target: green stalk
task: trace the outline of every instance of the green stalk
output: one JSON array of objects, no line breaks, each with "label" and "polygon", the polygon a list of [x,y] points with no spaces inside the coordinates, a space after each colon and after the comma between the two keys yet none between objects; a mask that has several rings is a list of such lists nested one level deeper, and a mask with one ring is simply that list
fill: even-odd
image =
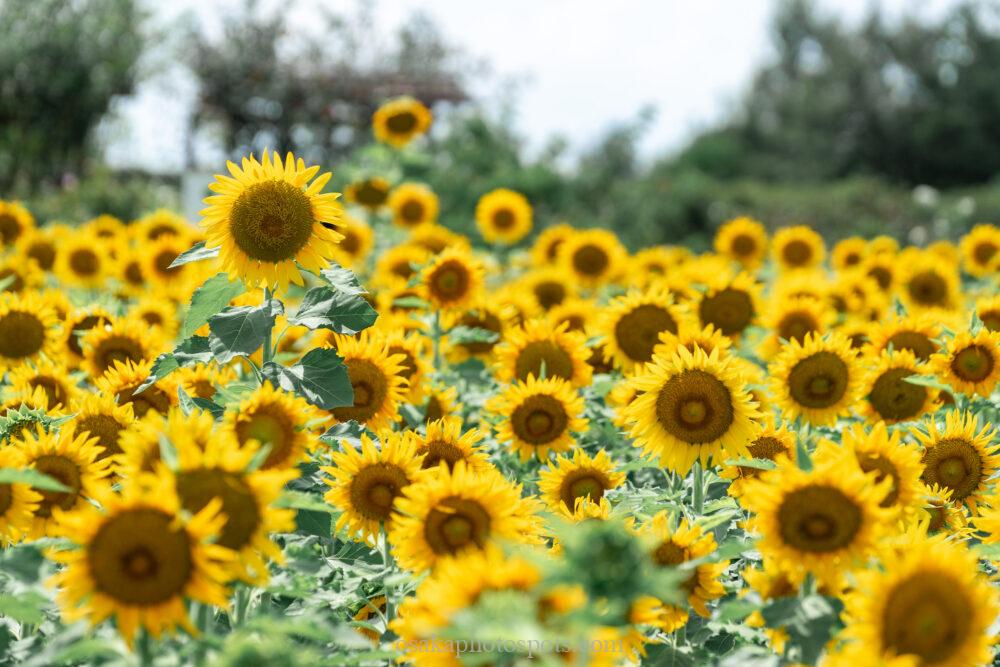
[{"label": "green stalk", "polygon": [[385,616],[387,626],[389,621],[393,616],[392,594],[391,585],[387,576],[395,566],[394,559],[391,553],[384,522],[380,529],[380,550],[384,569],[383,580],[383,586],[386,599]]},{"label": "green stalk", "polygon": [[[273,359],[272,336],[273,322],[267,326],[265,340],[263,348],[263,361],[265,364],[269,362]],[[273,297],[273,293],[270,287],[265,287],[264,294],[264,304],[267,304]]]},{"label": "green stalk", "polygon": [[704,493],[703,470],[700,461],[696,461],[694,464],[693,490],[694,494],[694,511],[699,516],[703,515],[704,507]]},{"label": "green stalk", "polygon": [[246,618],[247,609],[249,605],[250,597],[250,589],[244,585],[238,585],[236,589],[236,598],[233,619],[234,626],[242,625]]},{"label": "green stalk", "polygon": [[148,632],[144,628],[140,628],[137,639],[136,645],[136,649],[141,667],[151,667],[153,664],[153,655],[151,643],[151,638]]},{"label": "green stalk", "polygon": [[440,374],[441,368],[440,339],[442,334],[440,320],[440,310],[435,310],[433,322],[432,334],[434,363],[435,372]]}]

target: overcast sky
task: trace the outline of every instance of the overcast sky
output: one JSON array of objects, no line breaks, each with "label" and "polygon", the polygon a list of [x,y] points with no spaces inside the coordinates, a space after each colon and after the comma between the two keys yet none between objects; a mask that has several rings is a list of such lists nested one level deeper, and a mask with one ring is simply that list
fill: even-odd
[{"label": "overcast sky", "polygon": [[[462,0],[380,0],[372,5],[378,31],[388,34],[417,9],[433,16],[448,41],[489,62],[495,75],[480,83],[477,95],[489,100],[507,80],[518,80],[516,127],[536,148],[557,133],[567,138],[575,151],[585,147],[616,122],[632,118],[646,104],[656,108],[656,119],[642,146],[647,155],[678,148],[695,131],[713,125],[740,96],[756,66],[769,57],[768,25],[776,0],[506,0],[497,3]],[[193,91],[188,81],[174,75],[145,86],[138,97],[121,108],[122,122],[113,127],[109,159],[118,164],[174,171],[181,165],[184,108]],[[166,21],[188,10],[206,22],[216,21],[234,0],[180,0],[159,4],[158,19]],[[929,17],[938,16],[955,4],[955,0],[882,0],[878,3],[889,17],[908,11]],[[820,5],[852,22],[863,16],[874,0],[820,0]],[[357,5],[357,0],[301,0],[305,8],[314,1],[351,14]]]}]

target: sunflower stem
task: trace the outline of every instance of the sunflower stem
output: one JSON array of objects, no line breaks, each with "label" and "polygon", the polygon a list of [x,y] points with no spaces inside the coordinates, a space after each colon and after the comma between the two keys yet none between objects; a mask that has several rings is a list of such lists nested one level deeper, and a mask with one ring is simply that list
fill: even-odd
[{"label": "sunflower stem", "polygon": [[436,373],[440,373],[441,369],[440,341],[441,335],[440,310],[435,310],[433,321],[432,335],[433,345],[434,367]]},{"label": "sunflower stem", "polygon": [[246,617],[246,613],[250,597],[250,589],[246,586],[238,585],[236,589],[236,597],[233,621],[235,626],[242,625]]},{"label": "sunflower stem", "polygon": [[[273,320],[268,326],[267,325],[263,351],[263,361],[265,364],[271,361],[273,357],[272,338]],[[273,293],[270,287],[265,287],[264,294],[264,305],[268,304],[273,297]]]},{"label": "sunflower stem", "polygon": [[389,577],[395,565],[393,557],[390,550],[384,521],[380,526],[380,548],[383,566],[384,567],[383,582],[384,594],[386,599],[385,610],[386,628],[388,631],[388,622],[393,617],[392,593],[392,586]]},{"label": "sunflower stem", "polygon": [[144,628],[140,628],[137,639],[136,648],[139,660],[139,664],[143,667],[149,667],[153,665],[153,655],[151,643],[151,638],[148,632]]},{"label": "sunflower stem", "polygon": [[694,510],[696,515],[701,516],[704,510],[704,495],[703,470],[700,461],[696,461],[694,464],[693,491],[694,497],[693,496]]}]

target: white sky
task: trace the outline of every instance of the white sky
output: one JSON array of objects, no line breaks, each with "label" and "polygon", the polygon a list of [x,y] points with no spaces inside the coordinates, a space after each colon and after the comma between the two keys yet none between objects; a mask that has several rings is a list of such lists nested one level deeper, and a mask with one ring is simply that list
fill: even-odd
[{"label": "white sky", "polygon": [[[493,73],[472,91],[486,101],[500,94],[506,82],[517,81],[516,128],[537,148],[556,133],[568,139],[573,150],[584,148],[617,122],[632,119],[645,104],[655,106],[657,116],[641,147],[647,156],[679,148],[694,131],[713,125],[740,96],[757,65],[769,57],[768,25],[776,0],[507,0],[496,2],[469,0],[381,0],[370,4],[379,33],[389,35],[416,9],[434,17],[447,41],[490,63]],[[114,164],[175,171],[181,167],[185,109],[193,91],[190,81],[174,73],[143,87],[138,98],[121,105],[121,121],[110,128],[108,157]],[[872,4],[879,4],[890,17],[906,11],[929,17],[939,16],[957,0],[820,0],[820,6],[849,20],[858,20]],[[210,24],[217,23],[222,10],[235,4],[232,0],[177,0],[156,10],[159,18],[166,20],[188,10]],[[314,1],[349,14],[360,4],[355,0],[300,0],[304,9]],[[303,8],[300,19],[309,20]]]}]

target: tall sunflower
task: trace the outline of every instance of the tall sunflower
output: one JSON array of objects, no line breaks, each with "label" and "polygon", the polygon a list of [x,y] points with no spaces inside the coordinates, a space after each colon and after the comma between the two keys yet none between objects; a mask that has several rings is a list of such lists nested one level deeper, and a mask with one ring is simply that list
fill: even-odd
[{"label": "tall sunflower", "polygon": [[772,251],[775,261],[782,270],[803,269],[813,268],[822,264],[825,254],[825,247],[822,237],[808,226],[793,226],[780,229],[774,234],[772,241]]},{"label": "tall sunflower", "polygon": [[539,378],[543,376],[547,378],[561,378],[578,387],[590,384],[593,372],[587,361],[589,354],[584,334],[568,331],[566,323],[553,329],[542,319],[527,320],[522,326],[508,331],[506,339],[495,347],[495,374],[500,382],[525,381],[532,375]]},{"label": "tall sunflower", "polygon": [[336,531],[346,526],[349,537],[374,544],[381,527],[390,528],[394,519],[394,503],[403,490],[419,478],[424,457],[417,454],[415,441],[411,433],[385,433],[380,447],[363,434],[359,451],[346,441],[341,441],[341,450],[331,453],[333,466],[320,468],[330,476],[323,480],[331,488],[323,498],[342,512],[336,523]]},{"label": "tall sunflower", "polygon": [[493,469],[474,472],[460,460],[451,471],[443,464],[406,488],[394,504],[399,513],[390,526],[389,540],[400,567],[417,572],[433,568],[443,559],[484,549],[500,540],[527,542],[536,541],[539,528],[535,514],[539,505],[532,497],[522,498],[520,485],[514,485]]},{"label": "tall sunflower", "polygon": [[739,273],[735,278],[724,276],[707,279],[707,289],[701,296],[697,304],[696,311],[702,326],[711,325],[720,330],[724,335],[732,337],[737,336],[754,323],[761,312],[759,301],[761,288],[749,273]]},{"label": "tall sunflower", "polygon": [[837,418],[848,413],[860,397],[863,378],[861,366],[848,340],[836,331],[824,337],[808,334],[803,344],[792,340],[783,347],[769,368],[771,394],[787,421],[800,417],[813,424],[824,425],[833,424]]},{"label": "tall sunflower", "polygon": [[737,262],[747,269],[755,269],[766,257],[768,239],[764,226],[758,221],[746,216],[741,216],[732,219],[723,224],[716,233],[714,241],[714,246],[717,253],[728,257]]},{"label": "tall sunflower", "polygon": [[748,483],[740,499],[741,505],[756,515],[752,522],[752,530],[761,535],[756,547],[766,559],[771,559],[796,584],[802,581],[807,573],[811,573],[821,582],[835,587],[855,562],[873,553],[891,521],[892,511],[879,506],[889,491],[891,482],[887,479],[879,484],[873,483],[874,473],[868,476],[854,463],[839,457],[816,463],[810,472],[803,471],[790,459],[782,459],[774,470],[767,471]]},{"label": "tall sunflower", "polygon": [[632,423],[629,434],[645,455],[657,457],[660,465],[685,475],[697,459],[707,466],[710,459],[720,462],[728,458],[739,458],[747,454],[747,448],[759,427],[757,420],[760,415],[732,361],[720,356],[718,349],[707,355],[700,347],[693,353],[682,347],[671,358],[655,357],[642,373],[628,381],[640,393],[624,410],[625,417]]},{"label": "tall sunflower", "polygon": [[432,121],[432,112],[418,100],[409,96],[401,96],[388,101],[380,106],[373,115],[372,121],[374,134],[377,140],[396,148],[402,148],[409,144],[414,138],[427,132]]},{"label": "tall sunflower", "polygon": [[602,312],[595,328],[595,333],[603,335],[606,358],[626,373],[632,372],[652,359],[654,350],[662,341],[661,336],[666,335],[668,340],[677,335],[689,319],[687,311],[672,303],[672,297],[661,288],[652,288],[644,291],[634,290],[611,301]]},{"label": "tall sunflower", "polygon": [[558,512],[562,508],[572,512],[576,510],[578,501],[585,499],[595,504],[600,502],[607,492],[621,485],[625,480],[625,474],[616,470],[610,457],[604,449],[599,450],[596,455],[592,457],[582,450],[575,449],[572,456],[560,456],[540,472],[539,487],[543,500],[550,510]]},{"label": "tall sunflower", "polygon": [[236,410],[227,412],[223,420],[222,429],[225,434],[234,438],[240,447],[246,446],[253,440],[260,446],[270,447],[267,456],[260,468],[264,470],[290,468],[301,462],[316,445],[315,435],[309,430],[307,423],[320,417],[318,412],[301,397],[274,387],[269,383],[265,383],[240,403]]},{"label": "tall sunflower", "polygon": [[95,289],[103,287],[108,272],[113,265],[113,261],[93,239],[84,234],[73,234],[61,242],[61,245],[55,266],[55,272],[64,283],[73,286]]},{"label": "tall sunflower", "polygon": [[590,229],[577,232],[564,241],[559,248],[559,263],[565,270],[584,286],[595,287],[616,279],[623,267],[628,254],[614,233],[603,229]]},{"label": "tall sunflower", "polygon": [[937,484],[952,492],[952,501],[965,505],[974,512],[978,505],[986,499],[990,479],[1000,468],[1000,444],[995,444],[996,429],[988,423],[979,428],[979,420],[976,415],[953,410],[946,413],[943,426],[932,417],[925,421],[922,427],[910,430],[924,448],[922,460],[923,470],[922,479],[927,484]]},{"label": "tall sunflower", "polygon": [[885,350],[875,359],[868,358],[867,361],[873,365],[869,368],[862,393],[866,398],[864,402],[864,411],[870,418],[891,424],[920,418],[925,413],[933,409],[933,396],[929,388],[909,382],[907,378],[926,374],[927,370],[918,364],[912,352],[904,349],[896,351]]},{"label": "tall sunflower", "polygon": [[496,428],[497,440],[509,444],[512,450],[518,453],[523,462],[535,456],[540,460],[546,460],[551,452],[564,452],[576,444],[572,433],[586,431],[588,421],[583,417],[584,401],[570,383],[558,377],[552,377],[541,380],[529,374],[528,379],[511,385],[486,402],[486,410],[500,419]]},{"label": "tall sunflower", "polygon": [[399,418],[399,405],[404,402],[408,386],[402,375],[404,356],[400,354],[390,354],[385,340],[366,331],[355,337],[338,336],[336,348],[344,363],[353,389],[353,405],[334,408],[330,411],[336,422],[356,421],[377,434]]},{"label": "tall sunflower", "polygon": [[265,151],[262,163],[254,157],[244,158],[241,166],[226,162],[231,176],[216,175],[216,181],[209,186],[216,194],[205,199],[206,208],[201,212],[207,248],[219,247],[222,264],[233,278],[239,278],[251,285],[279,286],[285,291],[289,283],[304,284],[297,265],[314,272],[326,267],[341,235],[322,224],[339,222],[343,211],[337,200],[339,193],[320,193],[332,175],[328,172],[313,180],[319,166],[308,167],[289,152],[283,163],[277,152],[272,157]]},{"label": "tall sunflower", "polygon": [[921,254],[913,257],[901,265],[901,273],[899,287],[899,297],[910,312],[949,311],[959,308],[961,299],[960,279],[957,266],[942,262],[940,258],[925,254]]},{"label": "tall sunflower", "polygon": [[489,243],[512,245],[524,238],[532,229],[532,208],[526,197],[520,193],[504,188],[499,188],[485,194],[478,201],[475,214],[477,226],[484,239]]},{"label": "tall sunflower", "polygon": [[[0,483],[0,549],[20,541],[22,537],[30,531],[34,518],[43,497],[30,486],[22,483]],[[24,468],[27,464],[24,456],[20,449],[13,447],[0,447],[0,469],[11,469]]]},{"label": "tall sunflower", "polygon": [[475,472],[491,466],[487,453],[478,445],[485,436],[478,428],[471,428],[463,432],[461,416],[446,416],[439,419],[427,421],[424,434],[415,434],[416,454],[423,457],[422,469],[435,469],[443,462],[452,470],[459,461],[465,461],[466,467]]},{"label": "tall sunflower", "polygon": [[961,239],[960,247],[962,252],[964,268],[971,275],[977,277],[987,276],[1000,270],[1000,228],[990,224],[980,224],[975,227]]},{"label": "tall sunflower", "polygon": [[194,634],[198,632],[190,623],[185,601],[192,600],[224,608],[228,606],[225,567],[233,559],[233,552],[210,541],[222,530],[226,518],[219,513],[220,502],[212,502],[194,517],[186,518],[169,478],[150,478],[142,483],[127,484],[120,495],[106,489],[98,493],[99,508],[89,504],[59,517],[58,533],[71,541],[75,549],[49,551],[49,557],[66,566],[50,579],[58,589],[57,598],[67,620],[89,619],[93,625],[114,616],[119,633],[130,645],[140,626],[156,637],[179,626]]},{"label": "tall sunflower", "polygon": [[23,295],[7,294],[0,295],[0,370],[11,370],[28,363],[37,361],[43,357],[53,359],[58,357],[58,343],[61,337],[57,315],[49,300],[43,296],[30,292]]},{"label": "tall sunflower", "polygon": [[395,225],[407,229],[412,229],[425,224],[434,224],[437,220],[439,209],[439,203],[437,195],[425,184],[417,183],[402,183],[393,188],[388,197],[387,204],[392,213],[392,220]]},{"label": "tall sunflower", "polygon": [[101,377],[117,363],[132,363],[137,364],[154,359],[164,346],[159,332],[140,320],[122,317],[113,319],[109,325],[93,327],[83,338],[81,345],[91,378],[95,380]]},{"label": "tall sunflower", "polygon": [[169,376],[159,379],[140,393],[135,391],[148,380],[154,363],[150,360],[137,363],[131,361],[117,362],[96,381],[97,387],[103,394],[114,397],[120,405],[130,404],[136,417],[141,418],[151,411],[165,414],[169,408],[177,403],[176,380]]},{"label": "tall sunflower", "polygon": [[468,252],[450,247],[436,256],[421,272],[421,284],[428,301],[438,309],[458,309],[466,307],[475,302],[483,289],[484,280],[482,263]]},{"label": "tall sunflower", "polygon": [[968,332],[960,332],[947,342],[944,350],[933,355],[930,361],[930,367],[937,377],[948,383],[956,392],[968,394],[977,394],[985,398],[989,397],[1000,380],[1000,333],[983,328],[974,335]]}]

